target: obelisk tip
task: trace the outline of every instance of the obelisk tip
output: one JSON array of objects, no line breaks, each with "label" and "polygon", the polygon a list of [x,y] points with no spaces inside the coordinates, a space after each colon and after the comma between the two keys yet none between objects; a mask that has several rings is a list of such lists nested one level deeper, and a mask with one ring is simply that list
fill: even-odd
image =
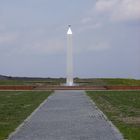
[{"label": "obelisk tip", "polygon": [[71,25],[68,25],[69,28],[68,29],[67,34],[70,35],[72,34],[71,27]]}]

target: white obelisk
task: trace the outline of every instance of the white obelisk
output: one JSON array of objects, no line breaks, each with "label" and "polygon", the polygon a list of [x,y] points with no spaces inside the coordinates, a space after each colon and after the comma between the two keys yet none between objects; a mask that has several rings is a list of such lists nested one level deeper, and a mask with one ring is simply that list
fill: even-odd
[{"label": "white obelisk", "polygon": [[72,43],[72,35],[71,26],[70,24],[67,32],[67,74],[66,85],[68,86],[72,86],[73,84],[73,50],[72,46],[73,48]]}]

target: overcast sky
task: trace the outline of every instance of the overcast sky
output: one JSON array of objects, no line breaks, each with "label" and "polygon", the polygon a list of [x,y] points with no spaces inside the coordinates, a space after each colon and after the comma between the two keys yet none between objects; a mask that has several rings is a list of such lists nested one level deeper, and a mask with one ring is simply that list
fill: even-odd
[{"label": "overcast sky", "polygon": [[30,76],[53,77],[66,77],[66,33],[68,24],[72,24],[74,55],[74,77],[89,77],[93,78],[102,77],[111,77],[136,78],[140,79],[140,0],[0,0],[0,74],[15,76]]}]

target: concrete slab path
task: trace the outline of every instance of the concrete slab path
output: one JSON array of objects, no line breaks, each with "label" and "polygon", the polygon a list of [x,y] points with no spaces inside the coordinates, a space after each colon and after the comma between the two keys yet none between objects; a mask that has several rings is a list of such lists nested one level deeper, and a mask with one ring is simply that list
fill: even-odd
[{"label": "concrete slab path", "polygon": [[95,104],[90,101],[89,97],[87,97],[84,91],[55,91],[55,93],[47,99],[37,111],[31,116],[28,119],[23,125],[18,128],[16,132],[12,134],[9,138],[9,140],[123,140],[122,136],[110,122],[106,120],[106,118],[102,112],[97,108]]}]

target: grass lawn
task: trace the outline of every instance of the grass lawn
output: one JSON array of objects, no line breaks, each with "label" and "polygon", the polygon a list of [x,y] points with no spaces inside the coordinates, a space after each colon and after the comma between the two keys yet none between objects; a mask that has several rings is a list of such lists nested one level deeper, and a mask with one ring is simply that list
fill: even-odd
[{"label": "grass lawn", "polygon": [[125,139],[132,140],[140,140],[140,91],[88,91],[87,94],[94,100],[96,104],[108,117],[113,123],[117,126],[124,136]]},{"label": "grass lawn", "polygon": [[14,131],[17,126],[23,122],[23,120],[27,118],[39,105],[41,103],[50,95],[50,92],[42,91],[0,91],[0,140],[3,140],[8,137],[9,134],[13,131]]}]

